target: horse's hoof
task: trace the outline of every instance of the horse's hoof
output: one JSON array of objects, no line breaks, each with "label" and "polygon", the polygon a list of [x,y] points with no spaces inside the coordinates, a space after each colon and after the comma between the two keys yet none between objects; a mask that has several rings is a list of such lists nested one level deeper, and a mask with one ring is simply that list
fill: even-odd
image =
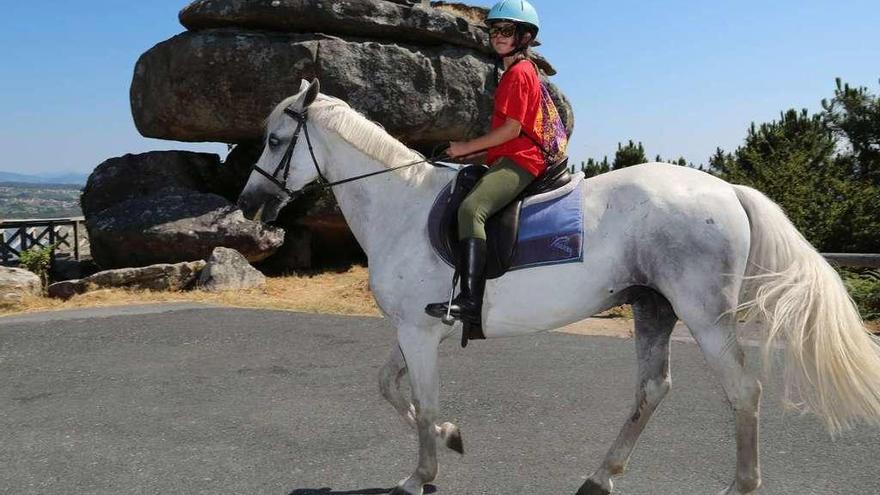
[{"label": "horse's hoof", "polygon": [[462,435],[458,427],[451,423],[445,423],[441,426],[442,436],[444,438],[445,444],[448,448],[462,455],[464,454]]},{"label": "horse's hoof", "polygon": [[589,479],[581,486],[576,495],[610,495],[611,492],[593,481]]}]

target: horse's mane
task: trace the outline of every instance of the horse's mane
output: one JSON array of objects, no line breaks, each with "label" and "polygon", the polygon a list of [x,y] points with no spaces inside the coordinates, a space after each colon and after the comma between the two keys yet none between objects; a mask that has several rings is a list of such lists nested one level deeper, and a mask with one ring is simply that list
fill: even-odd
[{"label": "horse's mane", "polygon": [[[318,98],[308,107],[308,113],[311,121],[337,134],[344,140],[360,151],[389,168],[408,164],[423,159],[423,155],[412,150],[389,134],[378,124],[370,120],[352,108],[344,101],[327,95],[319,94]],[[430,167],[423,165],[416,165],[394,172],[411,185],[420,185]],[[284,110],[296,101],[297,96],[291,96],[282,101],[272,112],[267,120],[268,128],[274,128],[284,116]]]}]

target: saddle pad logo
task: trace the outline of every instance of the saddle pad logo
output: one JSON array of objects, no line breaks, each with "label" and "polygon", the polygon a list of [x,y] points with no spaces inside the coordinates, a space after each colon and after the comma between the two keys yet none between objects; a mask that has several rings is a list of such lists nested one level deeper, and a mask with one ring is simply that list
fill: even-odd
[{"label": "saddle pad logo", "polygon": [[569,244],[571,240],[570,236],[560,236],[553,239],[550,244],[551,247],[560,251],[566,256],[574,256],[574,248],[571,246]]}]

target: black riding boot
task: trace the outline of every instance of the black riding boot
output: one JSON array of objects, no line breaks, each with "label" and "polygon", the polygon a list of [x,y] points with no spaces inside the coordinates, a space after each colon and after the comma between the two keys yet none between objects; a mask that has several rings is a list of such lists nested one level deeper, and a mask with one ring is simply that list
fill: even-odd
[{"label": "black riding boot", "polygon": [[[459,267],[460,279],[460,293],[452,301],[450,314],[453,318],[479,326],[481,322],[481,311],[485,285],[486,245],[486,240],[475,238],[469,238],[461,241],[462,247],[462,256]],[[447,302],[427,304],[425,310],[428,315],[440,318],[445,316],[449,307]]]}]

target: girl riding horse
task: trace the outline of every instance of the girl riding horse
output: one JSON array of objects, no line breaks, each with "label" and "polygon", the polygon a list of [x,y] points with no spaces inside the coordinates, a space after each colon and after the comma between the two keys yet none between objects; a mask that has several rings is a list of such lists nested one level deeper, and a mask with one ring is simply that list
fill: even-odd
[{"label": "girl riding horse", "polygon": [[458,235],[462,254],[458,270],[461,276],[460,293],[451,303],[443,302],[428,304],[425,310],[428,314],[440,318],[449,313],[453,318],[480,326],[485,283],[486,247],[486,220],[511,202],[546,169],[545,155],[535,139],[536,123],[541,103],[541,83],[534,63],[518,63],[529,59],[529,46],[534,42],[540,27],[537,12],[529,2],[522,0],[505,0],[496,4],[487,15],[491,45],[504,65],[505,72],[496,90],[490,132],[472,140],[461,142],[451,142],[447,154],[452,158],[460,158],[488,149],[487,162],[490,168],[462,203],[458,212]]}]

